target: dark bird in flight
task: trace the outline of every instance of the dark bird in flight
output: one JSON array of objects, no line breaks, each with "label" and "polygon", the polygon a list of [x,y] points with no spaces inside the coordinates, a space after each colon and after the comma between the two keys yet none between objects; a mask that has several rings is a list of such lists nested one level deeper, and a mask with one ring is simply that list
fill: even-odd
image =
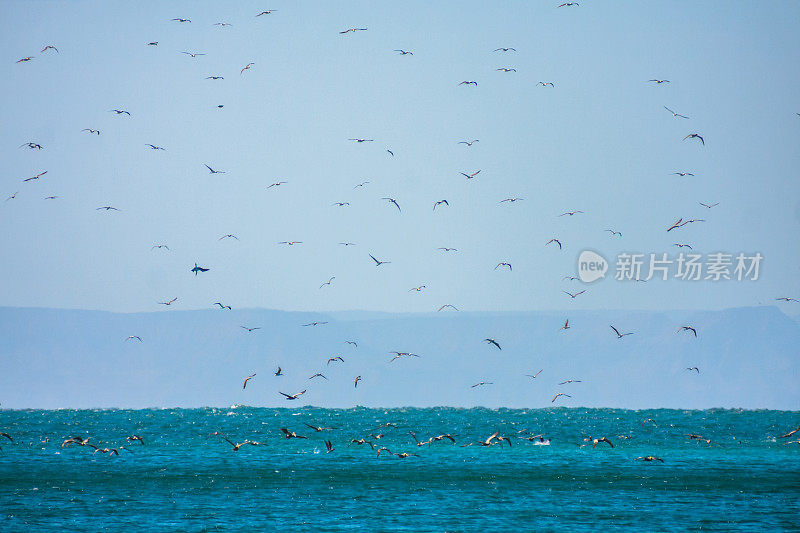
[{"label": "dark bird in flight", "polygon": [[236,240],[239,240],[238,237],[233,234],[227,234],[222,236],[217,240],[222,240],[228,238],[232,238]]},{"label": "dark bird in flight", "polygon": [[493,384],[493,382],[489,382],[481,381],[471,386],[471,388],[475,388],[481,386],[489,385]]},{"label": "dark bird in flight", "polygon": [[193,58],[197,57],[198,56],[203,56],[207,54],[203,53],[195,53],[184,51],[180,52],[183,53],[187,55],[189,55]]},{"label": "dark bird in flight", "polygon": [[252,62],[247,64],[240,70],[240,76],[245,70],[249,70],[251,66],[255,64],[255,63]]},{"label": "dark bird in flight", "polygon": [[175,302],[178,298],[176,297],[166,302],[158,302],[158,304],[168,306]]},{"label": "dark bird in flight", "polygon": [[46,197],[43,198],[47,200],[50,199],[56,199],[59,197],[57,196],[48,196]]},{"label": "dark bird in flight", "polygon": [[179,23],[190,22],[192,21],[189,19],[178,18],[174,18],[170,20],[173,21],[178,21]]},{"label": "dark bird in flight", "polygon": [[572,216],[579,213],[583,213],[583,211],[577,210],[575,211],[569,211],[561,214],[559,217],[567,215]]},{"label": "dark bird in flight", "polygon": [[696,133],[691,133],[689,134],[683,138],[683,140],[696,138],[700,140],[703,145],[704,145],[704,141],[703,137]]},{"label": "dark bird in flight", "polygon": [[516,49],[511,47],[503,47],[499,48],[492,51],[496,52],[500,51],[505,52],[512,51],[516,51]]},{"label": "dark bird in flight", "polygon": [[332,281],[336,278],[335,277],[334,275],[333,277],[329,278],[329,280],[320,285],[320,289],[323,287],[327,285],[331,285]]},{"label": "dark bird in flight", "polygon": [[261,16],[266,14],[270,14],[278,10],[267,10],[263,11],[256,15],[256,17]]},{"label": "dark bird in flight", "polygon": [[526,376],[531,378],[534,379],[544,370],[542,369],[541,369],[533,375],[526,375]]},{"label": "dark bird in flight", "polygon": [[55,46],[51,45],[47,45],[39,52],[42,53],[43,53],[50,49],[54,50],[58,53],[59,53],[58,49]]},{"label": "dark bird in flight", "polygon": [[362,380],[362,377],[359,375],[355,378],[354,383],[354,387],[357,388],[358,382]]},{"label": "dark bird in flight", "polygon": [[167,245],[163,244],[157,244],[153,246],[152,245],[151,250],[155,249],[159,249],[163,248],[167,250],[169,250],[169,248]]},{"label": "dark bird in flight", "polygon": [[316,321],[305,324],[300,325],[303,327],[309,327],[321,325],[324,325],[328,323],[327,321],[317,322],[319,321]]},{"label": "dark bird in flight", "polygon": [[26,62],[27,62],[33,59],[33,57],[29,56],[27,57],[25,57],[20,59],[15,63]]},{"label": "dark bird in flight", "polygon": [[678,243],[673,244],[673,245],[678,247],[681,248],[685,247],[691,250],[693,250],[692,246],[688,244]]},{"label": "dark bird in flight", "polygon": [[434,212],[436,208],[439,205],[443,204],[448,206],[449,208],[449,204],[447,200],[446,199],[442,199],[444,200],[436,201],[433,207]]},{"label": "dark bird in flight", "polygon": [[145,143],[145,145],[150,147],[151,149],[156,150],[166,150],[162,147],[160,147],[149,143]]},{"label": "dark bird in flight", "polygon": [[308,378],[309,380],[317,377],[321,377],[327,380],[328,378],[321,373],[316,373],[314,374]]},{"label": "dark bird in flight", "polygon": [[683,221],[682,217],[681,217],[666,230],[668,232],[672,230],[682,226],[683,225]]},{"label": "dark bird in flight", "polygon": [[344,206],[348,206],[351,204],[348,202],[334,202],[334,203],[330,205],[342,207]]},{"label": "dark bird in flight", "polygon": [[613,325],[610,325],[611,329],[616,333],[618,339],[620,339],[625,336],[633,334],[633,332],[620,333]]},{"label": "dark bird in flight", "polygon": [[500,262],[502,263],[498,263],[494,269],[495,270],[502,266],[504,267],[508,267],[509,270],[512,271],[512,266],[510,263],[504,262]]},{"label": "dark bird in flight", "polygon": [[523,198],[518,197],[514,197],[512,198],[507,198],[503,200],[502,200],[498,203],[503,203],[507,202],[514,203],[517,201],[520,201],[525,199]]},{"label": "dark bird in flight", "polygon": [[277,244],[285,244],[289,246],[302,243],[302,241],[282,241]]},{"label": "dark bird in flight", "polygon": [[554,238],[552,239],[551,239],[545,244],[547,245],[553,242],[557,243],[559,247],[559,249],[562,249],[562,244],[558,239]]},{"label": "dark bird in flight", "polygon": [[479,170],[472,173],[473,174],[468,174],[464,172],[460,172],[460,174],[466,177],[467,179],[471,179],[481,172],[481,170]]},{"label": "dark bird in flight", "polygon": [[316,432],[321,432],[327,430],[333,430],[338,428],[332,427],[323,427],[310,424],[306,423],[303,424],[312,429]]},{"label": "dark bird in flight", "polygon": [[673,115],[673,117],[680,118],[688,119],[689,117],[679,114],[670,109],[665,106],[663,107]]},{"label": "dark bird in flight", "polygon": [[126,441],[130,442],[139,441],[141,445],[145,444],[143,439],[141,436],[137,435],[133,435],[126,437]]},{"label": "dark bird in flight", "polygon": [[31,149],[37,149],[41,150],[43,148],[40,144],[32,142],[27,142],[19,146],[19,148],[26,147],[26,146]]},{"label": "dark bird in flight", "polygon": [[687,367],[686,370],[691,371],[696,371],[699,375],[700,371],[699,368],[695,366],[693,367]]},{"label": "dark bird in flight", "polygon": [[215,170],[213,168],[206,164],[204,164],[209,170],[211,174],[222,173],[226,173],[225,171],[221,171]]},{"label": "dark bird in flight", "polygon": [[298,435],[294,432],[290,431],[286,428],[280,428],[280,429],[283,433],[286,439],[296,438],[299,439],[307,439],[307,437]]},{"label": "dark bird in flight", "polygon": [[502,349],[499,344],[495,339],[491,338],[487,338],[483,340],[491,345],[493,345],[499,349],[499,350],[503,350]]},{"label": "dark bird in flight", "polygon": [[571,398],[571,396],[567,394],[563,393],[557,393],[551,401],[551,403],[554,403],[557,398],[561,396],[565,396],[566,397]]},{"label": "dark bird in flight", "polygon": [[302,391],[295,394],[287,394],[279,391],[279,394],[283,395],[288,400],[295,400],[300,396],[307,392],[305,391],[307,390],[302,390]]},{"label": "dark bird in flight", "polygon": [[211,269],[201,267],[196,264],[195,262],[195,266],[191,269],[189,270],[192,272],[197,276],[199,272],[206,272],[210,270]]},{"label": "dark bird in flight", "polygon": [[141,337],[137,335],[131,335],[126,338],[126,341],[133,340],[138,340],[139,342],[143,342]]},{"label": "dark bird in flight", "polygon": [[254,374],[251,375],[244,379],[243,386],[243,390],[245,389],[249,380],[256,376],[255,372]]},{"label": "dark bird in flight", "polygon": [[283,376],[282,370],[280,365],[274,373],[275,376]]},{"label": "dark bird in flight", "polygon": [[661,79],[650,79],[649,82],[654,82],[658,84],[667,83],[671,82],[669,81],[671,80]]},{"label": "dark bird in flight", "polygon": [[131,113],[125,110],[113,109],[108,112],[114,112],[118,115],[122,114],[126,114],[131,117]]},{"label": "dark bird in flight", "polygon": [[685,172],[677,171],[672,174],[677,175],[684,177],[687,176],[696,176],[692,173]]},{"label": "dark bird in flight", "polygon": [[446,252],[456,251],[457,252],[458,250],[454,248],[443,247],[439,247],[438,250],[442,250]]},{"label": "dark bird in flight", "polygon": [[556,7],[564,7],[579,6],[580,4],[576,2],[566,2]]},{"label": "dark bird in flight", "polygon": [[356,138],[350,138],[347,140],[358,142],[356,143],[370,142],[374,142],[374,139]]},{"label": "dark bird in flight", "polygon": [[221,76],[220,76],[209,76],[204,79],[216,80],[220,80],[225,78]]},{"label": "dark bird in flight", "polygon": [[331,362],[344,362],[344,360],[341,356],[337,356],[335,357],[329,358],[327,361],[327,365],[330,365]]},{"label": "dark bird in flight", "polygon": [[564,325],[559,329],[563,330],[570,329],[569,323],[569,319],[566,319]]},{"label": "dark bird in flight", "polygon": [[370,181],[365,181],[360,183],[353,187],[355,188],[353,189],[357,188],[365,186],[365,185],[370,183]]},{"label": "dark bird in flight", "polygon": [[611,229],[607,229],[604,231],[609,232],[613,235],[611,236],[617,235],[620,237],[622,237],[622,233]]},{"label": "dark bird in flight", "polygon": [[392,51],[398,52],[402,55],[413,55],[413,52],[407,51],[400,49],[396,49]]},{"label": "dark bird in flight", "polygon": [[710,209],[720,204],[719,203],[719,202],[712,204],[706,204],[702,202],[699,202],[700,205]]},{"label": "dark bird in flight", "polygon": [[454,306],[450,304],[444,304],[437,310],[440,311],[441,311],[446,308],[451,308],[456,311],[458,311],[458,309]]},{"label": "dark bird in flight", "polygon": [[677,332],[686,331],[690,331],[695,335],[693,336],[697,337],[697,334],[696,329],[690,326],[681,326],[677,331]]},{"label": "dark bird in flight", "polygon": [[509,72],[517,72],[517,70],[513,68],[501,67],[503,68],[497,68],[496,71]]},{"label": "dark bird in flight", "polygon": [[266,188],[268,189],[274,187],[280,186],[280,185],[288,183],[287,181],[279,181],[271,184]]},{"label": "dark bird in flight", "polygon": [[367,31],[367,28],[350,28],[343,31],[340,31],[339,34],[346,34],[350,32],[363,31]]},{"label": "dark bird in flight", "polygon": [[148,46],[158,46],[158,41],[155,41],[147,43]]},{"label": "dark bird in flight", "polygon": [[478,139],[475,139],[471,141],[461,141],[456,144],[464,144],[470,147],[476,142],[480,142],[479,141]]},{"label": "dark bird in flight", "polygon": [[395,199],[393,198],[387,197],[383,197],[380,199],[388,200],[388,201],[396,206],[399,212],[400,211],[401,213],[401,209],[399,205]]},{"label": "dark bird in flight", "polygon": [[355,345],[353,346],[358,347],[358,345],[356,341],[350,340],[346,340],[345,342],[346,344]]},{"label": "dark bird in flight", "polygon": [[472,85],[476,86],[478,85],[477,82],[473,81],[463,81],[458,84],[460,85]]},{"label": "dark bird in flight", "polygon": [[221,302],[215,302],[211,305],[218,305],[222,311],[224,309],[232,310],[231,307],[232,306],[222,304]]},{"label": "dark bird in flight", "polygon": [[776,301],[792,302],[792,301],[796,302],[800,302],[800,300],[790,297],[778,297],[780,298],[776,298]]},{"label": "dark bird in flight", "polygon": [[372,254],[368,254],[375,262],[376,263],[376,267],[381,265],[390,263],[392,262],[384,261],[380,261],[373,256]]},{"label": "dark bird in flight", "polygon": [[800,431],[800,427],[796,428],[783,435],[776,437],[779,438],[786,438],[790,437],[799,431]]},{"label": "dark bird in flight", "polygon": [[602,437],[600,438],[596,438],[592,439],[593,446],[591,447],[595,448],[599,443],[604,442],[608,444],[614,449],[614,445],[611,440],[610,440],[606,437]]},{"label": "dark bird in flight", "polygon": [[86,131],[90,133],[91,134],[95,134],[99,135],[100,134],[100,130],[97,130],[89,128],[84,128],[84,129],[80,131]]},{"label": "dark bird in flight", "polygon": [[574,380],[570,379],[563,382],[560,382],[559,385],[561,385],[573,383],[580,383],[583,381],[579,380]]},{"label": "dark bird in flight", "polygon": [[49,171],[44,171],[34,176],[23,180],[23,182],[26,182],[36,180],[40,178],[40,177],[44,175]]},{"label": "dark bird in flight", "polygon": [[246,330],[248,331],[246,332],[250,332],[261,329],[261,327],[250,327],[242,325],[240,327]]},{"label": "dark bird in flight", "polygon": [[540,81],[536,84],[539,85],[540,85],[544,87],[548,86],[548,85],[554,88],[554,83],[552,82],[546,82]]},{"label": "dark bird in flight", "polygon": [[112,206],[102,206],[95,209],[98,210],[107,210],[105,211],[114,210],[118,211],[120,210]]},{"label": "dark bird in flight", "polygon": [[386,150],[393,158],[394,156],[394,155],[393,151],[392,151],[388,149]]},{"label": "dark bird in flight", "polygon": [[587,291],[583,290],[582,290],[578,292],[573,294],[566,291],[561,291],[563,292],[566,294],[567,294],[572,298],[574,299],[575,298],[579,295]]}]

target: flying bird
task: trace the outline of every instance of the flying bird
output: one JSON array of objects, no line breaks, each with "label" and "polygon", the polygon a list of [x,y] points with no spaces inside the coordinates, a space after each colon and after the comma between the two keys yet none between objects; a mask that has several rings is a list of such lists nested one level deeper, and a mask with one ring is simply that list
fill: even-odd
[{"label": "flying bird", "polygon": [[300,325],[303,327],[311,327],[320,325],[324,325],[328,323],[327,321],[321,321],[323,322],[316,321],[309,323]]},{"label": "flying bird", "polygon": [[358,143],[369,142],[374,142],[374,139],[358,138],[350,138],[347,140],[353,141]]},{"label": "flying bird", "polygon": [[790,297],[778,297],[780,298],[776,298],[776,301],[792,302],[792,301],[796,302],[800,302],[800,300]]},{"label": "flying bird", "polygon": [[328,378],[321,373],[316,373],[314,374],[308,378],[309,380],[317,377],[321,377],[327,380]]},{"label": "flying bird", "polygon": [[19,146],[19,148],[26,147],[30,148],[31,149],[37,149],[41,150],[43,148],[40,144],[32,142],[26,142]]},{"label": "flying bird", "polygon": [[334,203],[330,205],[334,206],[338,206],[341,207],[345,206],[349,206],[351,204],[348,202],[334,202]]},{"label": "flying bird", "polygon": [[458,84],[460,85],[472,85],[476,86],[478,85],[477,82],[473,81],[463,81]]},{"label": "flying bird", "polygon": [[346,34],[350,32],[363,31],[367,31],[367,28],[350,28],[343,31],[340,31],[339,34]]},{"label": "flying bird", "polygon": [[421,286],[411,288],[408,292],[414,291],[419,292],[421,292],[425,287],[426,289],[426,285],[419,285]]},{"label": "flying bird", "polygon": [[509,271],[513,270],[511,264],[506,262],[500,262],[502,263],[498,263],[494,269],[495,270],[502,266],[504,267],[508,267]]},{"label": "flying bird", "polygon": [[526,373],[526,376],[531,378],[534,379],[544,370],[542,369],[541,369],[533,375],[527,375]]},{"label": "flying bird", "polygon": [[307,390],[302,390],[302,391],[295,394],[287,394],[279,391],[279,394],[283,395],[288,400],[295,400],[300,396],[307,392],[305,391]]},{"label": "flying bird", "polygon": [[554,88],[554,83],[552,82],[546,82],[540,81],[536,84],[539,85],[540,85],[544,87],[548,86],[548,85]]},{"label": "flying bird", "polygon": [[567,294],[572,298],[574,299],[575,298],[579,295],[585,292],[586,292],[586,290],[582,290],[578,292],[573,294],[566,291],[561,291],[563,292],[566,294]]},{"label": "flying bird", "polygon": [[354,345],[356,347],[358,347],[358,345],[356,341],[350,340],[345,340],[347,341],[343,341],[347,344]]},{"label": "flying bird", "polygon": [[49,171],[44,171],[34,176],[23,180],[23,182],[27,182],[39,179],[39,178],[44,175]]},{"label": "flying bird", "polygon": [[354,383],[354,387],[357,388],[358,382],[362,380],[362,377],[359,375],[355,378]]},{"label": "flying bird", "polygon": [[502,349],[499,344],[495,339],[491,338],[487,338],[483,340],[491,345],[493,345],[500,350],[502,350]]},{"label": "flying bird", "polygon": [[513,68],[503,67],[501,68],[497,68],[496,71],[509,72],[517,72],[517,70]]},{"label": "flying bird", "polygon": [[302,243],[302,241],[282,241],[277,244],[285,244],[289,246]]},{"label": "flying bird", "polygon": [[327,365],[330,365],[331,362],[344,362],[344,360],[341,356],[337,356],[335,357],[329,358],[327,361]]},{"label": "flying bird", "polygon": [[697,333],[696,329],[690,326],[681,326],[677,331],[677,332],[686,331],[690,331],[695,335],[693,336],[697,337]]},{"label": "flying bird", "polygon": [[566,2],[556,7],[564,7],[579,6],[580,4],[576,2]]},{"label": "flying bird", "polygon": [[365,185],[370,183],[370,181],[365,181],[358,184],[353,187],[355,190],[355,188],[364,187]]},{"label": "flying bird", "polygon": [[251,67],[251,66],[255,64],[255,63],[252,62],[247,64],[241,69],[240,74],[241,76],[245,70],[249,70]]},{"label": "flying bird", "polygon": [[437,310],[440,311],[441,311],[446,308],[451,308],[456,311],[458,311],[458,309],[454,306],[450,304],[444,304]]},{"label": "flying bird", "polygon": [[329,280],[320,285],[320,289],[325,286],[327,285],[331,285],[332,282],[335,278],[335,276],[333,276],[329,278]]},{"label": "flying bird", "polygon": [[149,143],[145,143],[145,145],[150,147],[151,149],[156,150],[166,150],[162,147],[160,147]]},{"label": "flying bird", "polygon": [[268,189],[274,187],[280,186],[280,185],[288,183],[287,181],[279,181],[271,184],[266,188]]},{"label": "flying bird", "polygon": [[204,79],[217,80],[221,80],[225,78],[222,76],[209,76]]},{"label": "flying bird", "polygon": [[207,54],[203,53],[195,53],[184,51],[180,52],[183,53],[187,55],[189,55],[193,58],[197,57],[198,56],[203,56]]},{"label": "flying bird", "polygon": [[700,371],[699,368],[695,366],[693,367],[687,367],[686,370],[691,371],[696,371],[699,375]]},{"label": "flying bird", "polygon": [[376,263],[376,267],[381,265],[390,263],[392,262],[384,261],[380,261],[373,256],[372,254],[368,254],[375,262]]},{"label": "flying bird", "polygon": [[680,118],[689,119],[689,117],[679,114],[670,109],[665,106],[662,106],[674,116],[672,117]]},{"label": "flying bird", "polygon": [[611,329],[616,333],[618,339],[620,339],[625,336],[633,334],[633,332],[620,333],[613,325],[610,325]]},{"label": "flying bird", "polygon": [[518,201],[524,200],[524,198],[516,197],[511,197],[500,201],[499,203],[503,203],[507,202],[514,203]]},{"label": "flying bird", "polygon": [[551,403],[554,403],[556,399],[560,397],[560,396],[564,396],[570,398],[571,398],[571,396],[567,394],[563,393],[557,393],[551,401]]},{"label": "flying bird", "polygon": [[583,211],[577,210],[575,211],[569,211],[561,214],[559,217],[567,215],[572,216],[579,213],[583,213]]},{"label": "flying bird", "polygon": [[189,270],[192,272],[197,276],[199,272],[206,272],[210,270],[209,268],[205,268],[198,266],[196,262],[195,265],[192,269]]},{"label": "flying bird", "polygon": [[554,238],[550,239],[545,245],[548,245],[553,242],[554,242],[557,244],[558,244],[559,249],[562,249],[562,244],[558,239]]},{"label": "flying bird", "polygon": [[243,390],[245,389],[249,380],[256,376],[255,372],[254,374],[251,375],[244,379],[243,386]]},{"label": "flying bird", "polygon": [[86,131],[90,133],[91,134],[95,134],[99,135],[100,134],[100,130],[97,130],[89,128],[84,128],[84,129],[80,131]]},{"label": "flying bird", "polygon": [[613,235],[612,236],[616,235],[620,237],[622,237],[622,233],[621,232],[610,229],[607,229],[604,231],[609,232]]},{"label": "flying bird", "polygon": [[438,250],[442,250],[446,252],[456,251],[457,253],[458,249],[445,247],[439,247]]},{"label": "flying bird", "polygon": [[444,200],[436,201],[433,207],[434,212],[436,208],[439,205],[443,204],[448,206],[449,208],[449,204],[447,200],[446,199],[442,199]]},{"label": "flying bird", "polygon": [[274,373],[275,376],[283,376],[282,370],[280,365]]},{"label": "flying bird", "polygon": [[152,245],[151,250],[155,249],[159,249],[163,248],[167,250],[169,250],[169,248],[167,245],[163,244],[157,244],[153,246]]},{"label": "flying bird", "polygon": [[654,82],[658,84],[667,83],[671,82],[669,81],[671,80],[661,79],[650,79],[649,82]]},{"label": "flying bird", "polygon": [[131,340],[138,340],[139,342],[143,342],[141,337],[137,335],[131,335],[126,338],[126,341]]},{"label": "flying bird", "polygon": [[112,206],[102,206],[95,209],[98,210],[104,210],[108,211],[113,210],[118,211],[120,210]]},{"label": "flying bird", "polygon": [[564,325],[559,329],[563,330],[570,329],[569,323],[569,319],[566,319]]},{"label": "flying bird", "polygon": [[691,250],[693,250],[693,248],[691,245],[687,244],[679,243],[672,244],[680,248],[684,248],[685,247]]},{"label": "flying bird", "polygon": [[719,203],[719,202],[712,204],[706,204],[702,202],[698,202],[700,205],[710,209],[720,204]]},{"label": "flying bird", "polygon": [[250,327],[242,325],[240,327],[244,329],[248,332],[253,332],[253,331],[261,329],[261,327]]},{"label": "flying bird", "polygon": [[15,62],[18,63],[23,62],[27,62],[33,59],[33,57],[30,56],[22,58]]},{"label": "flying bird", "polygon": [[400,49],[396,49],[392,51],[399,52],[401,56],[402,55],[413,55],[413,53],[409,51],[407,51]]},{"label": "flying bird", "polygon": [[226,234],[222,236],[217,240],[222,240],[228,238],[232,238],[236,240],[239,240],[237,236],[233,234]]},{"label": "flying bird", "polygon": [[222,173],[226,173],[225,171],[221,171],[215,170],[207,164],[204,164],[209,170],[211,174]]},{"label": "flying bird", "polygon": [[689,134],[683,138],[683,140],[696,138],[700,140],[703,145],[704,145],[704,141],[703,137],[696,133],[691,133]]},{"label": "flying bird", "polygon": [[131,113],[125,110],[113,109],[111,110],[108,111],[111,112],[115,112],[117,115],[126,114],[131,117]]},{"label": "flying bird", "polygon": [[478,139],[475,139],[471,141],[460,141],[456,144],[464,144],[470,147],[476,142],[480,142],[479,141]]},{"label": "flying bird", "polygon": [[492,51],[496,52],[501,51],[501,52],[516,51],[516,49],[511,47],[501,47],[503,48],[499,48]]},{"label": "flying bird", "polygon": [[639,460],[647,462],[652,462],[659,461],[663,463],[664,463],[664,460],[658,457],[654,456],[642,456],[635,458],[635,460]]},{"label": "flying bird", "polygon": [[175,302],[178,298],[176,297],[166,302],[158,302],[158,304],[168,306]]},{"label": "flying bird", "polygon": [[387,197],[383,197],[380,199],[388,200],[388,201],[396,206],[399,212],[400,211],[401,213],[401,209],[399,205],[395,199],[393,198]]},{"label": "flying bird", "polygon": [[267,10],[263,11],[256,15],[256,17],[258,17],[266,14],[268,15],[278,10]]},{"label": "flying bird", "polygon": [[43,53],[47,51],[48,50],[54,50],[58,53],[59,53],[58,49],[55,46],[51,45],[47,45],[39,52],[42,53]]},{"label": "flying bird", "polygon": [[221,302],[215,302],[211,305],[218,305],[222,311],[224,309],[232,310],[231,306],[222,304]]},{"label": "flying bird", "polygon": [[178,18],[174,18],[170,20],[173,21],[178,21],[179,23],[190,22],[192,21],[189,19]]},{"label": "flying bird", "polygon": [[471,179],[481,172],[481,170],[477,170],[471,174],[463,173],[465,172],[460,172],[460,174],[464,176],[468,179]]},{"label": "flying bird", "polygon": [[684,177],[687,176],[696,176],[692,173],[679,171],[677,171],[672,174],[677,175]]},{"label": "flying bird", "polygon": [[573,383],[580,383],[583,381],[579,380],[574,380],[570,379],[559,383],[559,385],[561,385]]},{"label": "flying bird", "polygon": [[493,384],[493,382],[489,382],[481,381],[471,386],[471,388],[475,388],[481,386],[489,385]]}]

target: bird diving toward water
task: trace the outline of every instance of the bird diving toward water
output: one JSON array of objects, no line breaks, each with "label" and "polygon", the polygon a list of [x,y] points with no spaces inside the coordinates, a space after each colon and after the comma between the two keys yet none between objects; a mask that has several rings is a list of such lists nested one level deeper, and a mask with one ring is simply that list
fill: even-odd
[{"label": "bird diving toward water", "polygon": [[175,302],[178,298],[176,297],[171,300],[164,302],[158,302],[158,304],[168,306]]},{"label": "bird diving toward water", "polygon": [[209,268],[205,268],[198,266],[196,262],[195,265],[192,269],[189,270],[192,272],[197,276],[199,272],[206,272],[210,270]]},{"label": "bird diving toward water", "polygon": [[338,33],[341,34],[346,34],[350,32],[363,31],[367,31],[367,28],[349,28],[347,29]]},{"label": "bird diving toward water", "polygon": [[464,176],[468,179],[471,179],[481,172],[481,170],[478,170],[470,174],[468,174],[464,172],[460,172],[460,174]]},{"label": "bird diving toward water", "polygon": [[557,244],[558,244],[559,249],[562,249],[562,244],[558,239],[554,238],[550,239],[545,245],[548,245],[553,242],[554,242]]},{"label": "bird diving toward water", "polygon": [[396,199],[388,197],[383,197],[380,199],[388,200],[388,201],[396,206],[399,212],[400,211],[401,213],[401,209],[399,205],[396,200]]},{"label": "bird diving toward water", "polygon": [[449,207],[449,204],[447,200],[446,199],[442,199],[444,200],[436,201],[433,207],[434,212],[435,211],[437,206],[443,204]]},{"label": "bird diving toward water", "polygon": [[573,299],[577,297],[579,295],[585,292],[586,292],[586,290],[582,290],[578,292],[573,294],[566,291],[561,291],[568,295]]},{"label": "bird diving toward water", "polygon": [[506,267],[511,271],[513,270],[511,264],[506,262],[500,262],[502,263],[498,263],[494,269],[495,270],[497,270],[500,266]]},{"label": "bird diving toward water", "polygon": [[700,140],[703,145],[704,145],[704,141],[703,137],[696,133],[691,133],[689,134],[683,138],[683,140],[696,138]]},{"label": "bird diving toward water", "polygon": [[288,400],[295,400],[300,396],[306,393],[306,390],[302,390],[302,391],[295,394],[290,394],[284,393],[279,391],[279,394],[283,395]]},{"label": "bird diving toward water", "polygon": [[621,333],[612,325],[610,325],[611,329],[616,333],[618,339],[620,339],[624,337],[624,336],[631,335],[634,333],[632,332]]},{"label": "bird diving toward water", "polygon": [[372,254],[368,254],[373,260],[376,264],[376,267],[379,266],[383,264],[388,264],[392,262],[387,261],[381,261],[375,258]]},{"label": "bird diving toward water", "polygon": [[437,310],[440,311],[441,311],[445,309],[446,308],[451,308],[456,311],[458,311],[458,310],[454,305],[448,304],[444,304]]},{"label": "bird diving toward water", "polygon": [[495,339],[491,338],[487,338],[483,340],[491,345],[493,345],[500,350],[502,350],[501,346],[499,344]]},{"label": "bird diving toward water", "polygon": [[222,304],[221,302],[215,302],[211,305],[217,305],[219,306],[221,310],[227,309],[228,310],[232,310],[231,306]]},{"label": "bird diving toward water", "polygon": [[459,85],[472,85],[476,86],[478,85],[476,81],[465,81],[467,80],[460,82]]},{"label": "bird diving toward water", "polygon": [[204,164],[205,167],[208,168],[211,174],[223,173],[227,173],[224,171],[219,171],[214,169],[207,164]]},{"label": "bird diving toward water", "polygon": [[249,380],[250,380],[257,375],[255,373],[251,375],[244,379],[243,386],[243,390],[245,389]]},{"label": "bird diving toward water", "polygon": [[672,117],[688,119],[690,118],[688,117],[677,113],[665,106],[662,106],[674,116]]},{"label": "bird diving toward water", "polygon": [[690,326],[681,326],[677,331],[677,332],[686,331],[690,331],[695,335],[693,336],[697,337],[697,332],[695,328]]}]

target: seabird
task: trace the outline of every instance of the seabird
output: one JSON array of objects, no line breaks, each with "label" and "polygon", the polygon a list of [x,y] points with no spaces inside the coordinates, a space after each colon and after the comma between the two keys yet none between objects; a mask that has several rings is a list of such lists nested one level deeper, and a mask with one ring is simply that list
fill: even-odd
[{"label": "seabird", "polygon": [[210,270],[209,268],[205,268],[198,266],[196,262],[195,265],[192,269],[189,270],[192,272],[197,276],[199,272],[206,272]]},{"label": "seabird", "polygon": [[620,339],[625,336],[633,334],[633,332],[620,333],[613,325],[610,325],[611,329],[616,333],[618,339]]},{"label": "seabird", "polygon": [[279,391],[279,394],[285,396],[287,400],[295,400],[300,396],[307,392],[306,391],[305,389],[295,394],[287,394]]},{"label": "seabird", "polygon": [[491,345],[493,345],[499,349],[499,350],[503,350],[502,349],[499,344],[495,339],[491,338],[487,338],[483,340]]},{"label": "seabird", "polygon": [[243,390],[245,389],[249,380],[256,376],[255,372],[254,374],[251,375],[244,379],[243,386]]}]

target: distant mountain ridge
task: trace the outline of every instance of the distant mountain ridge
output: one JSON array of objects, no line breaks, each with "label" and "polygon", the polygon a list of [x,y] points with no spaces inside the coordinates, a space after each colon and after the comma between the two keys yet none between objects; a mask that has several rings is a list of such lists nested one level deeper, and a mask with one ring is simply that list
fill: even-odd
[{"label": "distant mountain ridge", "polygon": [[[164,311],[140,313],[0,307],[0,407],[4,408],[161,407],[227,406],[231,405],[353,407],[437,406],[538,407],[565,406],[639,408],[692,408],[733,407],[796,410],[800,407],[800,324],[774,306],[705,311],[444,312],[420,314],[399,314],[350,311],[329,313],[291,312],[264,309]],[[308,390],[295,401],[287,401],[278,392],[292,393]],[[392,361],[392,350],[420,355]],[[618,339],[609,326],[635,334]],[[677,330],[683,325],[695,327],[699,335]],[[256,376],[242,390],[243,379],[254,372]],[[345,361],[327,364],[327,359],[339,356]],[[496,338],[502,349],[483,341]],[[307,379],[319,371],[328,378]],[[552,401],[558,391],[571,395]],[[272,375],[279,365],[285,376]],[[362,378],[357,388],[352,383],[359,374]],[[568,317],[570,329],[560,330]],[[481,381],[492,384],[471,387]],[[686,369],[697,366],[701,373]],[[353,339],[359,346],[344,343]]]}]

